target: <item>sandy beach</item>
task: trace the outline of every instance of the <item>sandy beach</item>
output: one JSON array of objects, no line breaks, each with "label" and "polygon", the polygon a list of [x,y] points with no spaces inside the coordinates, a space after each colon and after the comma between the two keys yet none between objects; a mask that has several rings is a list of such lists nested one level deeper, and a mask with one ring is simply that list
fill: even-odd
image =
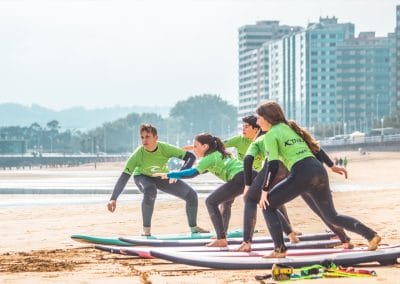
[{"label": "sandy beach", "polygon": [[[1,230],[0,251],[0,283],[208,283],[263,283],[255,280],[253,276],[267,273],[267,270],[217,270],[174,264],[161,260],[147,260],[97,251],[92,246],[76,242],[70,239],[71,234],[86,234],[104,236],[118,236],[137,235],[141,233],[141,223],[140,202],[132,202],[123,199],[118,203],[116,212],[110,214],[106,209],[107,195],[102,202],[83,204],[23,206],[5,206],[0,209]],[[383,238],[382,243],[395,244],[400,243],[400,152],[372,152],[362,156],[357,152],[329,153],[331,157],[347,156],[348,160],[349,179],[345,180],[342,176],[330,174],[334,190],[334,200],[337,210],[341,213],[356,217],[377,231]],[[188,232],[183,202],[177,199],[160,199],[156,203],[152,224],[152,234]],[[375,264],[366,264],[361,267],[375,270],[379,276],[368,278],[327,279],[300,281],[295,283],[400,283],[400,264],[382,267]],[[296,199],[287,205],[289,216],[296,229],[304,233],[324,232],[326,226],[309,210],[301,199]],[[86,176],[97,171],[112,172],[111,178],[122,169],[123,164],[100,164],[95,171],[91,165],[84,167],[60,169],[47,169],[61,174],[65,171],[78,173],[84,171]],[[242,227],[243,200],[239,197],[234,204],[230,228],[235,229]],[[18,182],[21,178],[26,180],[30,178],[29,170],[0,171],[0,178]],[[199,202],[198,224],[203,227],[213,229],[204,204],[204,197],[200,197]],[[259,211],[257,227],[259,235],[267,235],[266,226]],[[349,233],[355,245],[366,245],[366,240],[355,234]],[[1,199],[22,199],[23,195],[0,196]],[[352,184],[356,186],[354,191],[341,191],[340,188],[351,188]],[[41,177],[46,179],[46,173]]]}]

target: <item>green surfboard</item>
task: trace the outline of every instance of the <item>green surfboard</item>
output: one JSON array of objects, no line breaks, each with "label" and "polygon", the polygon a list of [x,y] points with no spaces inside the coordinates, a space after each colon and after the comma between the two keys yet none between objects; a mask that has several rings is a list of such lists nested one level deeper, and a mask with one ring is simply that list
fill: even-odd
[{"label": "green surfboard", "polygon": [[[106,237],[86,235],[80,235],[72,235],[71,238],[76,241],[87,243],[123,246],[133,246],[130,243],[119,240],[118,237]],[[152,239],[159,240],[177,240],[200,239],[211,239],[216,233],[183,233],[181,234],[171,234],[148,236],[149,237],[143,236],[135,236],[134,238]],[[230,238],[239,238],[243,236],[242,230],[236,230],[228,232],[227,237]]]}]

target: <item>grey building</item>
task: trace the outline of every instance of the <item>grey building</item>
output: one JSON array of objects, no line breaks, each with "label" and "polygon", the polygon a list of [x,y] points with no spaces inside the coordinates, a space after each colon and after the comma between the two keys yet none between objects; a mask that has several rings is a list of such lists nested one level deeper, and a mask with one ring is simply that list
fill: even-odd
[{"label": "grey building", "polygon": [[256,107],[261,101],[269,98],[269,49],[263,45],[267,42],[278,39],[301,28],[292,26],[280,25],[278,21],[261,21],[253,25],[246,25],[239,28],[239,110],[238,108],[239,119],[244,116],[254,113]]},{"label": "grey building", "polygon": [[392,112],[395,105],[396,95],[394,64],[395,40],[394,34],[391,34],[387,37],[376,37],[374,32],[363,32],[356,38],[349,39],[337,46],[336,54],[337,58],[337,72],[336,121],[343,125],[343,132],[351,133],[356,130],[361,130],[366,132]]},{"label": "grey building", "polygon": [[396,20],[395,35],[396,55],[395,53],[396,63],[395,71],[396,75],[396,97],[397,103],[396,101],[397,110],[400,111],[400,5],[399,5],[397,6],[396,7]]},{"label": "grey building", "polygon": [[320,18],[318,23],[309,24],[307,29],[293,33],[273,42],[264,44],[269,46],[270,64],[270,70],[269,79],[270,83],[269,98],[278,101],[283,107],[287,117],[294,119],[302,125],[311,129],[315,127],[330,124],[336,120],[336,46],[354,35],[354,25],[350,23],[338,23],[336,18]]}]

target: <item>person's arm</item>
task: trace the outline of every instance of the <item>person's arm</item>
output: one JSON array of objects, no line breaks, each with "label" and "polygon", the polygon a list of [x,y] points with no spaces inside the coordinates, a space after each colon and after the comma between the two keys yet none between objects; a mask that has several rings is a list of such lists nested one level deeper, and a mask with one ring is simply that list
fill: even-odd
[{"label": "person's arm", "polygon": [[108,202],[107,207],[110,212],[114,212],[116,208],[116,201],[119,195],[121,194],[125,187],[131,176],[131,175],[128,174],[124,172],[122,172],[117,182],[114,187],[109,203]]},{"label": "person's arm", "polygon": [[330,158],[325,151],[321,148],[320,149],[315,155],[316,158],[322,163],[326,164],[332,171],[341,175],[344,175],[347,180],[347,171],[345,168],[336,166],[334,164]]},{"label": "person's arm", "polygon": [[244,178],[245,184],[246,186],[250,186],[252,183],[252,177],[253,179],[252,172],[252,167],[254,159],[254,157],[250,155],[246,155],[243,161],[244,169]]},{"label": "person's arm", "polygon": [[267,193],[270,189],[271,180],[272,182],[275,178],[279,169],[279,161],[277,160],[268,161],[266,158],[265,163],[268,163],[268,168],[265,175],[264,180],[263,187],[263,191],[267,191]]},{"label": "person's arm", "polygon": [[322,163],[326,164],[328,167],[332,167],[334,164],[333,162],[327,154],[321,147],[320,150],[316,153],[314,154],[317,159]]},{"label": "person's arm", "polygon": [[195,168],[191,168],[189,169],[184,170],[177,172],[171,172],[166,175],[168,179],[169,178],[172,179],[177,179],[192,178],[200,174],[199,171]]},{"label": "person's arm", "polygon": [[187,151],[183,159],[185,162],[180,171],[188,169],[192,167],[196,159],[195,155],[191,152]]},{"label": "person's arm", "polygon": [[182,149],[188,151],[192,151],[194,147],[192,146],[194,145],[185,145],[187,146],[183,146]]}]

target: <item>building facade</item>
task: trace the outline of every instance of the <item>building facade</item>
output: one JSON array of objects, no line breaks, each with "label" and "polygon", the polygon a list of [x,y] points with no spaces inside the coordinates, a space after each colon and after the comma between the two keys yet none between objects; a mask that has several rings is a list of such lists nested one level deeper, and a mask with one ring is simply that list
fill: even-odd
[{"label": "building facade", "polygon": [[261,21],[253,25],[246,25],[239,28],[239,110],[238,108],[239,119],[244,116],[254,114],[255,109],[261,101],[269,98],[269,49],[263,45],[267,42],[281,38],[288,34],[302,29],[299,27],[280,25],[278,21]]},{"label": "building facade", "polygon": [[339,45],[336,52],[337,58],[337,75],[336,120],[344,125],[343,133],[350,133],[356,130],[360,130],[365,132],[372,128],[393,111],[392,109],[395,105],[396,98],[395,91],[394,53],[395,39],[393,33],[386,37],[376,37],[374,32],[363,32],[356,38],[349,39]]},{"label": "building facade", "polygon": [[396,86],[396,103],[397,111],[400,111],[400,5],[396,6],[396,17],[395,38],[395,46],[396,46],[395,50],[396,68],[395,66]]},{"label": "building facade", "polygon": [[358,37],[354,36],[354,23],[339,23],[336,17],[320,18],[318,23],[310,23],[307,28],[283,26],[274,21],[259,22],[255,25],[245,26],[239,29],[239,118],[253,113],[259,103],[267,99],[275,100],[281,104],[288,118],[293,119],[309,129],[329,129],[330,133],[339,134],[350,133],[356,130],[367,132],[395,111],[400,109],[400,5],[396,8],[397,24],[395,33],[384,37],[376,37],[374,32],[362,32]]}]

